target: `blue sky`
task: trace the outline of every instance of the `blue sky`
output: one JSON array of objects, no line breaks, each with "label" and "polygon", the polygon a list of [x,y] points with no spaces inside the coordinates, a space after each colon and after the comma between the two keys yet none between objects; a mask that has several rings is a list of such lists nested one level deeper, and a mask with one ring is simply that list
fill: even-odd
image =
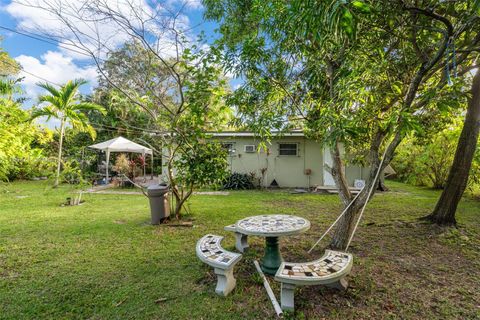
[{"label": "blue sky", "polygon": [[[0,34],[3,38],[2,45],[5,50],[22,65],[25,71],[20,75],[24,77],[23,86],[26,94],[30,99],[29,105],[35,104],[35,98],[42,91],[34,84],[40,81],[39,76],[53,83],[63,83],[69,79],[82,77],[89,81],[89,85],[81,89],[85,93],[89,93],[96,82],[97,74],[93,61],[61,47],[57,43],[53,44],[37,40],[1,28],[3,27],[30,34],[40,33],[36,30],[36,24],[48,29],[50,25],[53,30],[55,24],[54,19],[46,16],[37,9],[21,6],[21,0],[13,2],[5,0],[0,0]],[[187,8],[182,12],[185,16],[185,24],[192,28],[192,33],[197,34],[201,31],[205,32],[210,42],[217,36],[215,32],[216,23],[203,21],[203,8],[198,0],[188,0]],[[149,0],[105,0],[118,5],[118,1],[138,1],[148,6],[159,1],[148,3]],[[179,0],[165,0],[169,5],[178,6]],[[232,80],[232,87],[237,84],[239,80]],[[47,0],[35,0],[34,2],[40,3]],[[67,2],[81,0],[63,0]],[[115,45],[120,45],[120,41]]]}]

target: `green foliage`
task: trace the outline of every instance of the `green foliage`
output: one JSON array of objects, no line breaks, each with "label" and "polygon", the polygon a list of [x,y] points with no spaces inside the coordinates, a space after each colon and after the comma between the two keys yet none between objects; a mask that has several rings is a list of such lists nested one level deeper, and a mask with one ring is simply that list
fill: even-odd
[{"label": "green foliage", "polygon": [[134,103],[121,92],[114,88],[104,87],[101,86],[95,89],[95,92],[91,100],[105,107],[107,113],[101,114],[94,112],[88,112],[87,115],[92,125],[96,130],[98,135],[98,139],[102,141],[111,139],[120,135],[128,139],[135,140],[141,139],[146,141],[150,144],[154,144],[159,139],[153,139],[151,133],[156,129],[154,121],[149,114],[138,105]]},{"label": "green foliage", "polygon": [[128,176],[129,176],[130,168],[129,160],[127,156],[128,155],[121,153],[123,154],[118,155],[115,161],[115,165],[113,166],[113,170],[120,174],[122,174]]},{"label": "green foliage", "polygon": [[[152,147],[155,150],[161,150],[161,144],[158,138],[152,134],[155,129],[152,119],[146,112],[123,95],[118,90],[101,87],[95,89],[95,94],[88,99],[100,105],[105,106],[106,112],[105,114],[90,111],[86,113],[90,124],[95,130],[97,135],[96,141],[104,141],[121,136],[144,145]],[[66,128],[65,133],[65,143],[63,147],[63,151],[64,159],[82,159],[81,165],[84,176],[90,176],[98,172],[97,164],[105,158],[104,154],[99,153],[87,148],[91,143],[91,138],[89,134],[78,130],[74,128]],[[161,162],[161,157],[154,157],[154,166],[160,166]],[[54,152],[56,145],[52,145],[50,152]],[[55,139],[58,141],[58,134]]]},{"label": "green foliage", "polygon": [[255,189],[252,179],[252,176],[247,174],[233,172],[224,183],[223,188],[223,189],[232,190],[248,190]]},{"label": "green foliage", "polygon": [[[321,136],[320,131],[316,128],[323,128],[322,133],[329,132],[332,141],[345,134],[338,129],[345,128],[346,133],[352,133],[356,127],[346,124],[348,116],[341,113],[341,108],[350,101],[341,101],[342,105],[335,101],[330,88],[332,78],[340,79],[353,75],[350,67],[338,63],[350,58],[353,51],[349,46],[354,46],[359,22],[372,11],[368,3],[360,1],[326,1],[322,2],[302,1],[292,3],[275,1],[249,2],[231,0],[233,1],[206,1],[206,16],[220,22],[222,37],[218,44],[225,51],[226,66],[228,70],[245,78],[245,84],[231,96],[228,102],[237,108],[241,117],[239,123],[247,125],[268,140],[271,129],[286,130],[304,125],[303,121],[307,116],[313,120],[306,123],[315,129],[315,136]],[[341,86],[334,94],[340,96]],[[347,96],[345,89],[343,94]]]},{"label": "green foliage", "polygon": [[28,153],[23,153],[17,156],[12,159],[11,169],[7,176],[9,181],[20,179],[25,179],[46,178],[50,177],[55,167],[55,162],[51,158],[46,156],[46,153],[43,148],[31,147]]},{"label": "green foliage", "polygon": [[18,85],[18,81],[11,81],[5,78],[0,78],[0,87],[9,89],[0,92],[0,180],[11,180],[19,178],[31,178],[43,176],[47,176],[51,167],[51,163],[47,157],[48,154],[43,151],[43,148],[51,142],[52,136],[48,130],[42,130],[29,122],[29,114],[23,110],[18,100],[12,100],[12,92],[19,92]]},{"label": "green foliage", "polygon": [[[0,77],[5,78],[3,77],[14,76],[20,71],[21,67],[8,53],[9,52],[4,51],[2,47],[0,47]],[[0,85],[0,92],[2,92],[1,88],[3,83],[5,82],[1,82]],[[0,36],[0,45],[1,43],[4,38]]]},{"label": "green foliage", "polygon": [[455,138],[459,135],[449,136],[443,132],[429,141],[422,141],[422,143],[415,139],[408,139],[399,147],[395,158],[392,164],[398,175],[401,180],[415,185],[428,186],[438,189],[442,189],[445,185],[451,163],[452,163],[456,141]]},{"label": "green foliage", "polygon": [[204,142],[200,141],[187,149],[181,153],[179,159],[174,162],[174,165],[177,171],[177,174],[181,182],[194,187],[219,186],[225,179],[227,175],[228,162],[227,159],[227,152],[220,143],[214,142]]},{"label": "green foliage", "polygon": [[[21,83],[22,79],[23,78],[17,78],[17,79],[9,77],[10,76],[0,76],[0,95],[1,95],[5,98],[7,98],[16,102],[20,103],[25,99],[21,96],[23,93],[19,85]],[[19,96],[21,97],[15,99],[14,96]]]},{"label": "green foliage", "polygon": [[94,111],[103,114],[106,112],[103,107],[91,102],[85,101],[79,96],[79,87],[87,83],[84,79],[78,79],[71,81],[69,81],[59,89],[48,83],[40,83],[38,85],[49,93],[39,96],[39,103],[46,103],[46,105],[42,107],[36,107],[32,108],[32,119],[40,117],[46,117],[47,121],[53,118],[60,120],[62,122],[68,123],[74,128],[86,132],[95,140],[96,134],[94,129],[89,123],[86,113]]},{"label": "green foliage", "polygon": [[[397,173],[397,177],[402,181],[421,186],[428,186],[437,189],[443,189],[445,185],[454,156],[462,126],[461,119],[457,119],[454,123],[447,128],[435,134],[431,134],[428,138],[423,136],[419,137],[414,136],[407,139],[398,147],[396,156],[392,163],[393,167]],[[480,164],[479,152],[477,151],[476,156],[472,164],[469,186],[472,188],[474,185],[479,183],[478,179]]]},{"label": "green foliage", "polygon": [[[38,85],[47,91],[47,94],[41,95],[38,100],[42,103],[46,103],[41,107],[34,107],[31,111],[31,120],[35,119],[39,117],[46,117],[47,121],[53,118],[60,120],[59,141],[58,147],[57,168],[54,185],[57,186],[60,180],[60,173],[62,161],[63,141],[67,123],[75,129],[89,134],[93,140],[96,136],[96,132],[90,124],[86,112],[98,112],[105,115],[105,109],[101,106],[83,99],[79,93],[79,87],[87,82],[82,79],[76,79],[67,83],[58,89],[48,83],[39,83]],[[73,177],[72,181],[77,179]]]},{"label": "green foliage", "polygon": [[63,168],[63,169],[60,175],[60,180],[61,182],[75,185],[81,184],[85,184],[88,182],[83,178],[83,174],[79,162],[75,160],[70,160],[72,161],[66,161],[62,162]]},{"label": "green foliage", "polygon": [[471,173],[469,177],[470,190],[475,191],[475,194],[480,194],[480,142],[478,142],[477,145],[477,149],[475,153],[474,158],[472,162]]},{"label": "green foliage", "polygon": [[[213,176],[208,178],[198,165],[188,166],[185,161],[197,154],[207,157],[212,146],[208,145],[206,150],[197,142],[205,139],[205,132],[218,129],[225,125],[231,116],[230,110],[223,101],[227,90],[227,84],[220,67],[219,52],[214,49],[204,51],[200,44],[192,43],[180,36],[178,42],[184,49],[178,56],[166,59],[160,57],[136,40],[127,43],[121,48],[111,54],[103,66],[105,77],[100,78],[100,85],[93,99],[103,101],[107,107],[107,116],[95,119],[95,123],[99,124],[99,134],[129,136],[138,141],[144,141],[158,150],[164,149],[164,164],[181,166],[181,170],[172,170],[169,183],[173,188],[194,185],[201,185],[213,183]],[[195,177],[199,179],[198,183],[190,180]],[[170,133],[153,136],[152,133]],[[185,172],[191,168],[191,173]],[[175,175],[174,171],[182,174]]]},{"label": "green foliage", "polygon": [[[98,113],[91,112],[87,114],[92,125],[96,130],[100,141],[108,140],[118,136],[122,136],[133,141],[145,141],[141,144],[152,146],[157,150],[161,149],[160,139],[151,134],[162,129],[161,123],[157,123],[156,115],[162,112],[162,104],[171,103],[172,98],[169,94],[168,88],[172,86],[172,79],[167,70],[153,53],[147,50],[137,41],[129,41],[115,51],[111,52],[102,66],[103,75],[99,79],[99,84],[90,100],[106,107],[106,114],[102,115]],[[142,104],[143,101],[151,101],[156,99],[161,100],[160,102],[156,101],[147,105]]]},{"label": "green foliage", "polygon": [[113,167],[114,171],[121,175],[125,175],[129,179],[133,181],[135,177],[141,174],[144,162],[144,158],[141,156],[135,156],[129,160],[127,154],[121,153],[116,157],[115,164]]},{"label": "green foliage", "polygon": [[[180,211],[187,198],[191,195],[193,187],[219,183],[223,170],[223,160],[219,157],[221,153],[216,154],[213,145],[198,143],[206,138],[206,132],[220,129],[230,118],[231,112],[224,102],[224,97],[227,92],[227,83],[220,66],[220,52],[216,48],[204,49],[201,38],[197,41],[191,41],[180,35],[176,40],[178,46],[184,49],[175,56],[164,58],[137,39],[127,44],[112,54],[104,65],[106,79],[101,79],[101,89],[97,92],[110,99],[109,104],[112,110],[112,127],[116,127],[115,120],[121,126],[125,123],[127,129],[132,128],[132,132],[144,131],[142,140],[162,151],[163,164],[167,169],[169,183],[177,203],[175,216],[179,217]],[[128,113],[123,117],[123,110],[133,110],[132,117]],[[136,118],[141,119],[139,123],[128,122]],[[198,159],[202,159],[208,163],[202,165]],[[121,118],[130,118],[126,122]],[[103,118],[98,123],[105,123]],[[159,135],[152,136],[151,132]],[[144,116],[150,118],[145,121]]]},{"label": "green foliage", "polygon": [[[247,2],[237,0],[221,1],[211,0],[206,2],[206,17],[220,22],[221,39],[216,44],[225,51],[226,69],[245,78],[245,82],[228,100],[239,112],[239,123],[252,129],[265,139],[269,139],[271,129],[287,130],[293,127],[304,128],[308,135],[330,145],[341,141],[347,150],[356,149],[363,155],[372,155],[371,148],[381,154],[375,146],[377,142],[384,143],[397,133],[402,138],[410,133],[426,135],[444,128],[452,117],[457,116],[465,106],[465,88],[470,78],[460,76],[447,85],[445,63],[451,63],[446,52],[451,49],[452,43],[443,52],[447,40],[455,42],[456,50],[469,49],[475,41],[476,32],[464,31],[480,29],[480,21],[475,18],[469,1],[443,2],[435,0],[435,5],[417,4],[420,8],[411,8],[397,1],[301,1],[292,3],[279,1]],[[444,23],[428,14],[431,10],[458,28],[451,38],[445,36],[448,28]],[[472,53],[456,63],[458,69],[472,65],[478,54]],[[458,17],[472,17],[465,20]]]}]

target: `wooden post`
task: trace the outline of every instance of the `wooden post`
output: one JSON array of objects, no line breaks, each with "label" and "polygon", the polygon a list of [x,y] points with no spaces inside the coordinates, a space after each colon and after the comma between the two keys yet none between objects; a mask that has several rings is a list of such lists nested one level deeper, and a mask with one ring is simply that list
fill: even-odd
[{"label": "wooden post", "polygon": [[153,169],[154,165],[153,155],[153,151],[152,149],[151,160],[151,180],[153,180],[154,172],[154,167]]}]

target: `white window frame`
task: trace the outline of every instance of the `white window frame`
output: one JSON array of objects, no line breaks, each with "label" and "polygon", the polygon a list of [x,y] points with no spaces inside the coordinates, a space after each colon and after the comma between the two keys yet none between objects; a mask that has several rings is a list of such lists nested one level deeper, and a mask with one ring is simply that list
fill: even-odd
[{"label": "white window frame", "polygon": [[224,147],[231,146],[227,149],[229,157],[230,156],[234,156],[236,154],[235,143],[236,142],[221,142],[222,146]]},{"label": "white window frame", "polygon": [[[283,157],[284,156],[296,156],[298,157],[300,153],[300,147],[299,149],[300,143],[296,142],[278,142],[278,155]],[[294,155],[292,154],[281,154],[281,145],[286,145],[284,144],[292,145],[296,145],[296,150],[295,148],[296,153]],[[285,149],[288,150],[294,150],[292,149]]]},{"label": "white window frame", "polygon": [[[247,153],[255,153],[256,151],[256,145],[244,145],[244,152]],[[247,147],[251,147],[254,149],[251,151],[247,150]]]}]

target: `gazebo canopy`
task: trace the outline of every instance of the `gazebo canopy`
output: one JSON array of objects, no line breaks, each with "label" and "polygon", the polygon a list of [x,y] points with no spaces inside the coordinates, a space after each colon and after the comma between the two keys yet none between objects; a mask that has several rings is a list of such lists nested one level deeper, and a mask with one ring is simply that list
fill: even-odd
[{"label": "gazebo canopy", "polygon": [[147,154],[152,155],[152,149],[149,148],[136,143],[125,138],[120,136],[116,138],[103,142],[89,146],[91,148],[98,149],[103,151],[116,152],[127,152]]},{"label": "gazebo canopy", "polygon": [[[144,156],[147,154],[152,156],[152,179],[153,177],[153,151],[149,148],[136,143],[125,138],[120,136],[116,138],[103,142],[89,146],[89,148],[97,149],[106,152],[106,180],[108,185],[109,178],[109,174],[108,170],[110,155],[111,152],[123,152],[140,153]],[[144,176],[146,175],[145,168],[145,160],[144,162],[143,168]]]}]

